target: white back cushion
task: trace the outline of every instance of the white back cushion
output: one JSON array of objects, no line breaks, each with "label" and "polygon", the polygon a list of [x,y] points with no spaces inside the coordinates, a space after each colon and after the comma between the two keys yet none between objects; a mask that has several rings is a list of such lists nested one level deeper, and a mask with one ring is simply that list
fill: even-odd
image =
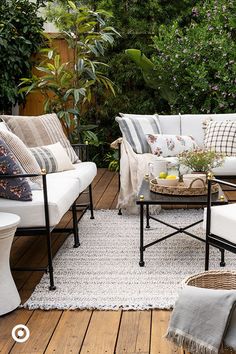
[{"label": "white back cushion", "polygon": [[191,135],[195,140],[200,147],[203,147],[204,143],[204,135],[203,122],[207,120],[219,121],[228,120],[236,120],[236,113],[231,113],[229,114],[195,114],[193,115],[189,114],[181,115],[181,124],[180,128],[181,132],[181,135]]},{"label": "white back cushion", "polygon": [[180,135],[180,115],[158,115],[158,118],[160,123],[162,134]]}]

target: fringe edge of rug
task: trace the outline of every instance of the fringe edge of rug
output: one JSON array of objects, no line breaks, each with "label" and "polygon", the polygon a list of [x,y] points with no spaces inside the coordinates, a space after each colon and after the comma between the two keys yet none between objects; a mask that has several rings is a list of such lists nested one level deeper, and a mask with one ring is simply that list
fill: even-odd
[{"label": "fringe edge of rug", "polygon": [[78,306],[74,306],[62,304],[62,305],[55,304],[55,306],[44,304],[46,305],[33,305],[29,303],[26,301],[25,303],[20,305],[19,308],[23,308],[31,310],[39,309],[44,310],[56,310],[54,309],[61,310],[99,310],[103,311],[110,310],[116,311],[117,310],[121,310],[125,311],[132,310],[147,310],[154,309],[169,310],[173,309],[173,305],[162,305],[164,306],[156,305],[149,305],[151,304],[143,305],[127,305],[125,306],[113,305],[85,306],[87,305]]}]

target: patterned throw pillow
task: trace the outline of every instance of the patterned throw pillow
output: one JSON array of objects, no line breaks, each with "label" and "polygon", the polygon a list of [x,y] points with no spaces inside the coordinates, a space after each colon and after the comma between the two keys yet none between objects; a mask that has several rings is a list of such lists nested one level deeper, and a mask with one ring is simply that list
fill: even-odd
[{"label": "patterned throw pillow", "polygon": [[22,170],[16,159],[14,155],[10,150],[6,143],[0,138],[0,197],[10,199],[22,201],[32,201],[32,196],[31,189],[28,182],[26,178],[21,178],[1,179],[1,175],[8,175],[6,174],[13,175],[22,174]]},{"label": "patterned throw pillow", "polygon": [[146,139],[146,134],[150,133],[155,134],[161,133],[161,129],[157,115],[127,115],[123,114],[123,116],[115,118],[118,123],[123,136],[128,142],[136,153],[141,153],[139,154],[150,152],[149,146]]},{"label": "patterned throw pillow", "polygon": [[72,163],[76,162],[78,161],[78,157],[75,152],[66,136],[63,131],[61,124],[56,114],[47,114],[39,116],[0,116],[7,124],[13,133],[17,135],[28,147],[35,147],[48,145],[53,144],[60,142],[65,149]]},{"label": "patterned throw pillow", "polygon": [[30,148],[30,149],[38,163],[41,168],[42,169],[46,169],[47,174],[48,173],[52,173],[61,171],[70,170],[75,168],[71,162],[65,150],[61,144],[62,143],[58,143],[54,144],[40,147]]},{"label": "patterned throw pillow", "polygon": [[197,144],[192,136],[169,135],[155,134],[156,135],[150,134],[149,133],[146,137],[148,143],[150,147],[153,154],[158,156],[169,157],[177,156],[180,152],[192,150],[198,148]]},{"label": "patterned throw pillow", "polygon": [[[0,139],[1,139],[6,143],[10,150],[14,155],[21,167],[24,172],[28,174],[41,174],[41,169],[39,165],[33,155],[27,147],[16,135],[9,131],[5,130],[0,130]],[[42,179],[41,175],[36,177],[31,177],[30,179],[34,184],[34,189],[41,189],[42,187]]]},{"label": "patterned throw pillow", "polygon": [[231,156],[236,155],[236,121],[224,120],[226,121],[211,121],[206,125],[204,143],[205,148],[216,152],[226,154],[224,155]]}]

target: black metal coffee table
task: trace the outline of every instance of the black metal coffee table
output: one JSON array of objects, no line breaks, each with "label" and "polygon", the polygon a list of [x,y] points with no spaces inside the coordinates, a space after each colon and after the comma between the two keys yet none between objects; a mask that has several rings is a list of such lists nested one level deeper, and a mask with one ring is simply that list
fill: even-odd
[{"label": "black metal coffee table", "polygon": [[[177,196],[160,194],[150,191],[149,186],[149,179],[144,179],[142,183],[136,203],[140,208],[140,259],[139,264],[141,267],[145,265],[144,258],[144,251],[148,248],[154,245],[179,233],[183,233],[200,241],[205,242],[206,241],[186,230],[200,223],[204,220],[202,219],[197,221],[184,227],[180,227],[180,228],[165,222],[159,219],[155,216],[150,215],[149,210],[149,205],[186,205],[186,204],[198,207],[202,207],[206,206],[207,202],[207,195],[201,196]],[[175,231],[163,237],[145,245],[144,244],[144,212],[146,209],[146,228],[150,228],[150,219],[158,222],[170,227],[174,229]],[[219,186],[219,192],[212,194],[212,205],[220,205],[229,203],[226,196]],[[224,253],[221,249],[221,265],[224,266]]]}]

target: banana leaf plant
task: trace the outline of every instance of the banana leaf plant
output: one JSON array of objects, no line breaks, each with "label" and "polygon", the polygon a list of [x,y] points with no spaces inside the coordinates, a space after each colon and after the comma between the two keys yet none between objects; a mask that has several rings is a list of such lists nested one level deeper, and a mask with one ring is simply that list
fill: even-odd
[{"label": "banana leaf plant", "polygon": [[102,86],[104,93],[108,92],[115,94],[113,82],[103,73],[103,68],[108,65],[104,63],[98,58],[105,55],[105,50],[108,45],[112,45],[115,35],[118,34],[112,27],[106,27],[105,19],[110,15],[103,10],[94,12],[87,7],[81,7],[78,2],[67,1],[63,2],[58,1],[58,5],[49,5],[47,15],[49,20],[51,20],[57,25],[73,54],[73,59],[67,62],[63,62],[60,54],[54,48],[43,49],[41,53],[44,57],[40,65],[36,67],[37,73],[33,75],[30,79],[22,78],[20,92],[26,94],[38,90],[44,95],[44,108],[45,112],[56,112],[67,134],[75,141],[87,140],[95,145],[100,145],[96,135],[92,130],[97,126],[93,124],[87,124],[80,112],[84,111],[83,107],[89,107],[89,103],[92,103],[97,88]]},{"label": "banana leaf plant", "polygon": [[141,50],[135,49],[127,49],[125,52],[128,57],[139,67],[142,73],[144,79],[147,85],[152,88],[159,91],[160,97],[161,97],[168,101],[169,102],[174,102],[177,93],[170,89],[170,85],[160,76],[160,74],[154,64],[150,59],[146,57],[144,53],[141,52]]}]

